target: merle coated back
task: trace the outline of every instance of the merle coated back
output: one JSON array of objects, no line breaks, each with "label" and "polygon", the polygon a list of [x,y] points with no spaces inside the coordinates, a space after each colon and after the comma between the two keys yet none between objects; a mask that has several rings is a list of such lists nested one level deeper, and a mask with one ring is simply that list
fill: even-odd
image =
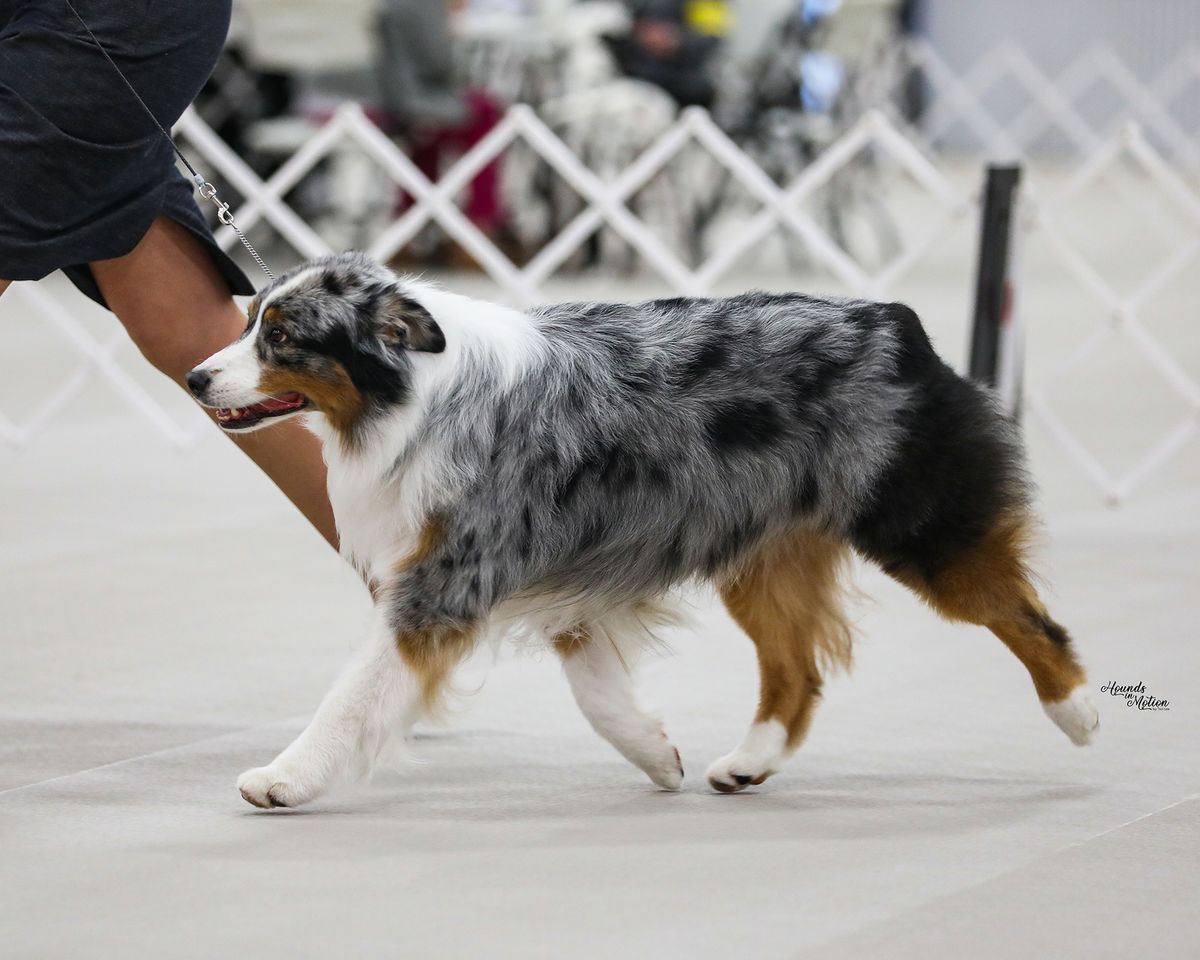
[{"label": "merle coated back", "polygon": [[885,566],[928,568],[970,545],[1002,511],[1025,500],[1016,436],[988,396],[953,373],[936,355],[915,314],[906,305],[754,293],[724,299],[674,299],[635,304],[562,304],[531,312],[547,348],[507,387],[496,367],[473,365],[434,395],[422,443],[441,447],[460,482],[449,484],[436,512],[444,534],[430,555],[404,574],[393,603],[398,626],[473,621],[505,599],[530,592],[628,603],[684,580],[728,574],[764,540],[800,522],[839,535]]}]

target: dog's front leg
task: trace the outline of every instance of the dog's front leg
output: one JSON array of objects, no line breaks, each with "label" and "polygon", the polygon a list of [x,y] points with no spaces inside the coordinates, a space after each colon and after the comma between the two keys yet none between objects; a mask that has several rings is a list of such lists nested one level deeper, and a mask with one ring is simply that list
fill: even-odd
[{"label": "dog's front leg", "polygon": [[419,678],[401,656],[395,633],[382,607],[376,607],[369,641],[355,656],[323,700],[308,727],[271,764],[244,772],[236,783],[244,799],[258,807],[291,807],[310,801],[325,792],[337,780],[364,774],[375,760],[390,734],[398,727],[405,730],[415,721],[421,705],[422,687]]}]

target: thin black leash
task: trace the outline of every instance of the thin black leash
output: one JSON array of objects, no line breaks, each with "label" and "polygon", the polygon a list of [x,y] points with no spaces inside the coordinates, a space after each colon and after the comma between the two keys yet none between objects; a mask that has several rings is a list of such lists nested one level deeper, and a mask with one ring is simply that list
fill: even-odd
[{"label": "thin black leash", "polygon": [[275,277],[251,243],[234,221],[227,202],[223,202],[218,198],[216,188],[201,175],[188,160],[136,90],[78,12],[71,0],[64,1],[94,43],[168,143],[176,155],[192,176],[193,181],[201,197],[212,202],[218,209],[217,217],[221,223],[230,227],[269,280],[274,281]]}]

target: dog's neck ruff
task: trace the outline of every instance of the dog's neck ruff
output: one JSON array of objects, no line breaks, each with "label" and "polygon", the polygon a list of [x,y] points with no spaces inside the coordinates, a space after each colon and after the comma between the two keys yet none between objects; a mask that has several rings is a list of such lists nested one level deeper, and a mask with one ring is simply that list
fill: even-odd
[{"label": "dog's neck ruff", "polygon": [[488,395],[512,385],[542,355],[543,340],[528,316],[513,309],[445,292],[426,283],[413,283],[410,287],[444,332],[446,345],[441,353],[412,353],[409,394],[401,404],[371,411],[351,444],[319,411],[308,415],[308,427],[322,440],[328,471],[328,487],[344,555],[362,570],[385,573],[403,556],[429,512],[449,500],[467,479],[449,450],[455,435],[478,425],[480,411],[460,410],[448,414],[451,394],[471,396],[473,384],[489,384]]}]

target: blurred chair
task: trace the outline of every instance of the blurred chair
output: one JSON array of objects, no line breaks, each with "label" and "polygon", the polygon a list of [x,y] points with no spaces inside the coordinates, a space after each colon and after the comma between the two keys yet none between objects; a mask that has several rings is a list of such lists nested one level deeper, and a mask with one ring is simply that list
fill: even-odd
[{"label": "blurred chair", "polygon": [[378,0],[378,9],[374,24],[378,38],[372,53],[376,68],[382,104],[393,121],[404,130],[462,124],[468,119],[468,106],[455,84],[453,48],[448,10],[444,0]]},{"label": "blurred chair", "polygon": [[[450,7],[441,0],[382,0],[379,11],[377,64],[381,96],[388,120],[409,145],[412,159],[428,179],[438,181],[449,162],[469,151],[493,130],[503,117],[504,107],[489,90],[462,85],[455,76]],[[500,196],[499,160],[492,160],[468,183],[465,212],[474,225],[489,237],[498,238],[504,225]],[[454,243],[446,245],[445,254],[463,266],[473,261]]]},{"label": "blurred chair", "polygon": [[[260,156],[281,163],[302,147],[339,104],[350,99],[363,104],[371,115],[378,118],[377,85],[372,66],[376,57],[375,20],[379,0],[234,0],[246,64],[252,70],[291,77],[293,101],[288,113],[255,122],[246,133],[247,145]],[[334,246],[360,246],[390,213],[389,205],[379,202],[388,195],[390,181],[355,147],[335,151],[316,173],[302,181],[291,200],[298,210]]]},{"label": "blurred chair", "polygon": [[236,8],[243,27],[248,59],[252,65],[263,69],[304,74],[341,73],[361,69],[372,62],[374,54],[374,22],[378,6],[377,0],[236,0]]}]

